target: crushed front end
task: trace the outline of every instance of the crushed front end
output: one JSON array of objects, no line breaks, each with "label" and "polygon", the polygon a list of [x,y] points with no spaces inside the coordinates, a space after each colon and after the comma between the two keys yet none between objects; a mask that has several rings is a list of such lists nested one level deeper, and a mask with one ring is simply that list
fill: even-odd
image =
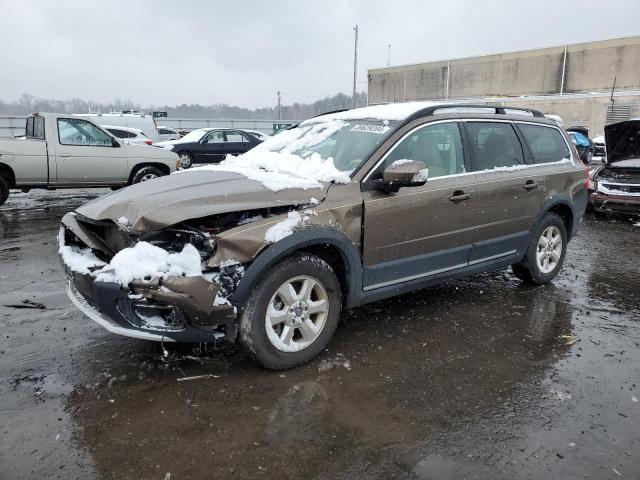
[{"label": "crushed front end", "polygon": [[179,256],[188,244],[189,252],[198,252],[204,265],[215,249],[215,242],[212,235],[187,224],[142,235],[128,233],[126,225],[110,221],[98,221],[70,212],[63,219],[58,239],[61,264],[68,278],[68,294],[73,303],[88,316],[111,332],[137,338],[160,341],[193,342],[209,342],[223,337],[231,341],[235,340],[237,329],[237,309],[228,300],[243,272],[243,266],[231,262],[196,273],[190,272],[180,274],[180,268],[173,268],[161,275],[145,275],[141,278],[128,278],[120,272],[113,272],[114,257],[125,250],[133,253],[132,262],[136,261],[134,248],[143,242],[155,254],[165,252],[168,258],[173,258],[178,266],[185,260]]},{"label": "crushed front end", "polygon": [[640,160],[619,162],[607,165],[594,173],[590,182],[590,190],[589,201],[595,211],[605,213],[615,213],[635,215],[640,215]]}]

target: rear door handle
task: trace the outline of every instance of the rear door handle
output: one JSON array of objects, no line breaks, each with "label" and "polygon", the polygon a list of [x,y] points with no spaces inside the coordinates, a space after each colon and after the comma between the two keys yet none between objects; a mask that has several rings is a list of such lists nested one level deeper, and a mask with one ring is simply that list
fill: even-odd
[{"label": "rear door handle", "polygon": [[58,156],[63,157],[69,157],[72,155],[68,153],[62,153]]},{"label": "rear door handle", "polygon": [[531,191],[537,188],[538,188],[539,184],[532,180],[527,180],[524,185],[524,189],[527,191]]},{"label": "rear door handle", "polygon": [[461,190],[458,190],[453,193],[449,198],[450,201],[454,202],[458,202],[470,199],[471,195]]}]

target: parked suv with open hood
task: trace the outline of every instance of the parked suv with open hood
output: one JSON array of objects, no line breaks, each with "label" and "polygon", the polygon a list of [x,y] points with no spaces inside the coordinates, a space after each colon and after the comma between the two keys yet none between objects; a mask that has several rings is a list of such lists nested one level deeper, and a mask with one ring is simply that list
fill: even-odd
[{"label": "parked suv with open hood", "polygon": [[515,274],[524,281],[540,284],[551,281],[561,268],[568,242],[579,228],[587,200],[586,172],[562,129],[533,110],[423,103],[408,103],[367,107],[315,117],[277,135],[243,155],[215,165],[193,169],[128,188],[86,204],[63,218],[59,238],[61,260],[69,280],[68,295],[79,309],[114,333],[161,341],[206,342],[219,337],[239,341],[267,368],[282,369],[302,364],[322,352],[333,334],[342,310],[453,279],[511,265]]},{"label": "parked suv with open hood", "polygon": [[598,212],[622,213],[640,215],[640,120],[631,120],[605,126],[605,138],[607,149],[606,164],[592,171],[590,178],[590,192],[589,201],[591,206]]}]

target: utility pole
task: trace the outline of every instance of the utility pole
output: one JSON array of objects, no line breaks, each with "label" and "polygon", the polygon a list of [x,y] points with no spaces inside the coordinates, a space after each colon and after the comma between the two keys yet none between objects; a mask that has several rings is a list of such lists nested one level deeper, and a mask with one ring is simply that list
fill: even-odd
[{"label": "utility pole", "polygon": [[277,106],[278,116],[278,120],[281,120],[281,91],[277,91]]},{"label": "utility pole", "polygon": [[391,44],[388,44],[388,52],[387,67],[391,66],[390,65],[391,51]]},{"label": "utility pole", "polygon": [[357,58],[358,36],[358,24],[354,28],[355,34],[354,57],[354,66],[353,83],[352,104],[352,108],[356,109],[356,92],[357,70]]}]

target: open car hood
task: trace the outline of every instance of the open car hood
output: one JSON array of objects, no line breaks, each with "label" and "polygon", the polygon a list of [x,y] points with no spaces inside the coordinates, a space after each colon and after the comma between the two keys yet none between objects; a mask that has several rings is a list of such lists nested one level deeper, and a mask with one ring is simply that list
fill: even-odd
[{"label": "open car hood", "polygon": [[607,163],[613,163],[625,160],[640,158],[640,120],[630,120],[605,126],[605,140],[607,152]]},{"label": "open car hood", "polygon": [[143,233],[167,227],[186,220],[199,218],[222,213],[247,211],[257,209],[310,204],[323,199],[330,183],[318,183],[319,188],[288,188],[277,191],[270,190],[258,181],[249,179],[240,173],[221,171],[193,170],[167,176],[133,185],[90,202],[77,209],[77,214],[96,220],[108,220],[127,225],[133,233]]}]

